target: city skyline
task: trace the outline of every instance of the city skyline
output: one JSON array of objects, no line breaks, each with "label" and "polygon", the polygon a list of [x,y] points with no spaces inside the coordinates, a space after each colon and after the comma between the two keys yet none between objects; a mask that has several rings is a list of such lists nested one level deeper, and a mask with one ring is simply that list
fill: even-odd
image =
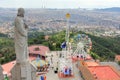
[{"label": "city skyline", "polygon": [[0,7],[5,8],[17,8],[21,7],[26,8],[86,8],[90,9],[99,8],[103,8],[116,7],[120,7],[120,0],[30,0],[32,1],[28,0],[0,0]]}]

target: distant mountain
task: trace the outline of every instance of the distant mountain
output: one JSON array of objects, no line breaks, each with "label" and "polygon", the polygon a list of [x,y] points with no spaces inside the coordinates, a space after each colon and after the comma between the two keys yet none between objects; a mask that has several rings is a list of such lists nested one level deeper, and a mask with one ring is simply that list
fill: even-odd
[{"label": "distant mountain", "polygon": [[116,12],[120,12],[120,7],[113,7],[111,8],[99,9],[95,9],[99,11],[103,11]]}]

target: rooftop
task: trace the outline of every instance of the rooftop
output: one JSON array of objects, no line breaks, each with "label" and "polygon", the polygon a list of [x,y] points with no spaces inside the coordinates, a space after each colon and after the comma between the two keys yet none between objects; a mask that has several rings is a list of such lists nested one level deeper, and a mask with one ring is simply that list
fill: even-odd
[{"label": "rooftop", "polygon": [[39,45],[31,45],[33,46],[29,46],[29,54],[39,54],[44,56],[46,52],[50,51],[49,50],[49,48],[45,46]]},{"label": "rooftop", "polygon": [[14,66],[16,62],[17,61],[12,61],[8,63],[2,65],[3,70],[3,74],[7,74],[10,75],[10,72],[11,70]]},{"label": "rooftop", "polygon": [[93,74],[97,79],[98,80],[120,80],[120,75],[116,72],[109,66],[89,66],[88,68],[92,75]]},{"label": "rooftop", "polygon": [[[3,74],[7,74],[10,75],[10,72],[13,67],[16,63],[16,61],[13,61],[9,62],[5,64],[2,65],[3,70]],[[29,57],[29,60],[32,61],[36,59],[36,57],[31,57],[33,56]]]},{"label": "rooftop", "polygon": [[84,63],[88,66],[98,66],[100,65],[96,62],[92,61],[87,61]]}]

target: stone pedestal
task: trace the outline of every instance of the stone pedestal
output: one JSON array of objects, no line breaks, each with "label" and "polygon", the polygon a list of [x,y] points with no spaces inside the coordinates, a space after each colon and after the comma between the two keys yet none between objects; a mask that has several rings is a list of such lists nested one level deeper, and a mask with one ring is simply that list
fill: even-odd
[{"label": "stone pedestal", "polygon": [[0,64],[0,80],[4,80],[3,71],[2,67],[1,66]]},{"label": "stone pedestal", "polygon": [[36,69],[31,63],[27,62],[25,63],[16,63],[14,67],[13,67],[11,71],[12,77],[12,79],[10,80],[36,80]]}]

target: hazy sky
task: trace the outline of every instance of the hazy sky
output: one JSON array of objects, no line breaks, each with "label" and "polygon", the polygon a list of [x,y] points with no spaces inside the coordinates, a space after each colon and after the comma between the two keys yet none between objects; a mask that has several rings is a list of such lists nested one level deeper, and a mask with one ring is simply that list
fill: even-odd
[{"label": "hazy sky", "polygon": [[45,6],[47,8],[99,8],[114,7],[120,7],[120,0],[0,0],[0,7],[11,8],[16,8],[20,7],[27,8],[42,8],[40,7]]}]

